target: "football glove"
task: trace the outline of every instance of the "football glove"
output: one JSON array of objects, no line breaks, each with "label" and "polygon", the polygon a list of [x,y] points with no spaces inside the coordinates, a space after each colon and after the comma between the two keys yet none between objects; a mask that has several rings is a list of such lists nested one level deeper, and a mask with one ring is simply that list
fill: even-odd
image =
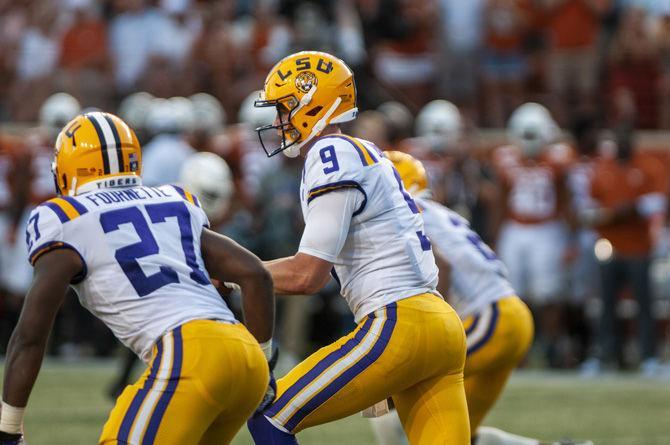
[{"label": "football glove", "polygon": [[[269,381],[267,389],[265,394],[259,405],[253,415],[261,414],[274,402],[276,395],[277,388],[275,379],[272,370],[269,375]],[[1,442],[0,445],[4,445]]]},{"label": "football glove", "polygon": [[20,445],[24,443],[22,439],[23,439],[23,435],[19,433],[17,434],[13,434],[2,431],[0,431],[0,445]]}]

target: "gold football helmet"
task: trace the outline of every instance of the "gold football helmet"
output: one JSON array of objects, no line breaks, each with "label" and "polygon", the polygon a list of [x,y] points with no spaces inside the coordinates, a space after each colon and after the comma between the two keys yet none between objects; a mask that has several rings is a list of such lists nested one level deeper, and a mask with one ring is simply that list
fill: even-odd
[{"label": "gold football helmet", "polygon": [[125,185],[139,184],[141,171],[141,148],[136,136],[132,129],[120,118],[109,113],[97,111],[77,116],[62,129],[56,140],[54,161],[51,166],[58,195],[73,195],[98,188]]},{"label": "gold football helmet", "polygon": [[385,151],[384,155],[391,161],[398,172],[403,183],[404,188],[412,195],[418,195],[428,190],[428,181],[425,169],[422,163],[410,155],[400,151]]},{"label": "gold football helmet", "polygon": [[[352,71],[342,60],[327,53],[310,51],[303,51],[291,55],[283,59],[272,68],[266,79],[260,99],[255,102],[255,107],[275,107],[277,111],[277,118],[274,123],[256,128],[261,144],[269,157],[281,152],[292,158],[298,155],[302,146],[320,134],[327,125],[347,122],[355,119],[358,111],[356,107],[356,90]],[[278,135],[281,139],[273,147],[265,132],[271,137]]]}]

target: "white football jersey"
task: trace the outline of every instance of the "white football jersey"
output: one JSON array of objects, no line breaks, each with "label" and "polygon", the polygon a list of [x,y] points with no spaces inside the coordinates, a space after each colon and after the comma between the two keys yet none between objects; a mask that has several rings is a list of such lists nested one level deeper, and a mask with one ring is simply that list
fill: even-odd
[{"label": "white football jersey", "polygon": [[[342,294],[358,321],[368,314],[388,304],[417,294],[429,292],[436,293],[438,272],[428,238],[424,235],[423,221],[416,203],[404,189],[397,171],[372,143],[343,135],[326,135],[317,140],[306,156],[301,186],[301,200],[303,215],[307,218],[309,204],[321,195],[344,188],[354,188],[360,191],[363,197],[359,208],[354,212],[343,247],[336,258],[322,258],[334,263],[333,277],[340,283]],[[302,245],[299,251],[316,256],[320,256],[318,252],[306,251]]]},{"label": "white football jersey", "polygon": [[422,209],[426,233],[436,250],[451,266],[449,300],[462,319],[483,309],[488,305],[503,298],[516,294],[507,277],[506,269],[493,250],[471,229],[467,220],[448,208],[431,200],[417,198],[416,202]]},{"label": "white football jersey", "polygon": [[179,187],[166,185],[159,187],[139,186],[103,189],[75,196],[54,198],[37,207],[31,215],[25,232],[31,265],[43,254],[55,248],[69,248],[78,253],[84,264],[84,271],[71,282],[83,306],[103,321],[122,342],[145,360],[149,359],[153,344],[166,332],[188,321],[198,319],[212,319],[235,323],[235,318],[211,283],[200,252],[202,228],[208,226],[208,221],[196,198]]}]

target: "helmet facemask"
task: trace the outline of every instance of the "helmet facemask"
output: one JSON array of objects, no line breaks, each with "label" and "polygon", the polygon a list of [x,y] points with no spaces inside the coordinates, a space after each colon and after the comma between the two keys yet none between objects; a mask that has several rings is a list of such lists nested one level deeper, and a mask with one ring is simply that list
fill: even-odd
[{"label": "helmet facemask", "polygon": [[[254,107],[275,107],[279,123],[275,125],[276,121],[256,128],[260,143],[269,158],[294,146],[300,141],[300,133],[291,122],[292,118],[301,107],[300,101],[292,94],[277,99],[271,100],[259,99],[254,102]],[[299,149],[294,155],[288,157],[295,157],[299,153]]]}]

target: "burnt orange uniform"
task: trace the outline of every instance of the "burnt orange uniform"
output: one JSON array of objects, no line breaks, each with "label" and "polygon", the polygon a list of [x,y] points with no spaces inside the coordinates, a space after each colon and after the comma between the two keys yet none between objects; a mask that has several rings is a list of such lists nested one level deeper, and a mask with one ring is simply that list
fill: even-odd
[{"label": "burnt orange uniform", "polygon": [[[596,164],[591,187],[591,194],[601,207],[608,208],[614,208],[631,205],[638,206],[641,200],[657,197],[661,198],[667,188],[667,176],[663,166],[656,158],[642,153],[634,155],[629,161],[620,161],[616,159],[600,159]],[[610,241],[616,253],[623,256],[643,256],[648,255],[652,247],[652,240],[650,234],[650,215],[644,216],[637,212],[626,219],[597,227],[600,237]]]},{"label": "burnt orange uniform", "polygon": [[562,258],[567,238],[567,232],[562,220],[564,205],[564,177],[567,167],[574,157],[572,149],[564,144],[555,144],[546,148],[537,159],[527,159],[522,157],[519,149],[512,146],[500,147],[493,152],[494,165],[497,171],[502,194],[501,202],[504,207],[505,218],[498,237],[498,255],[508,268],[510,280],[521,296],[542,303],[565,295]]},{"label": "burnt orange uniform", "polygon": [[565,144],[554,144],[546,149],[537,160],[522,157],[519,148],[512,146],[505,146],[497,148],[493,154],[494,165],[498,173],[504,196],[506,218],[524,224],[537,224],[557,219],[561,216],[564,184],[564,173],[575,157],[573,149]]}]

